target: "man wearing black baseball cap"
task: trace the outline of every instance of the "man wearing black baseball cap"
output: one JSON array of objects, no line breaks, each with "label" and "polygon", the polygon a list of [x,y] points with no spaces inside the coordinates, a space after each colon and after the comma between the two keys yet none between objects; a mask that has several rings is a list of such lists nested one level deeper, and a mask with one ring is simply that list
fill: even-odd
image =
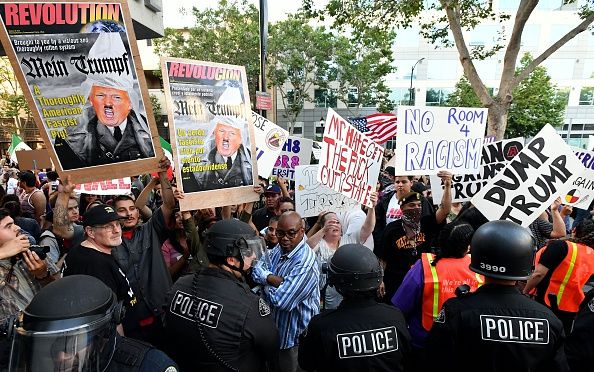
[{"label": "man wearing black baseball cap", "polygon": [[276,209],[277,201],[281,195],[281,188],[277,185],[271,185],[266,188],[264,192],[265,200],[265,206],[255,211],[252,216],[252,221],[256,227],[259,232],[267,226],[271,217],[276,215]]},{"label": "man wearing black baseball cap", "polygon": [[123,300],[126,305],[133,306],[137,301],[127,278],[111,254],[112,249],[122,244],[122,228],[119,221],[121,217],[109,205],[99,205],[88,210],[83,216],[83,224],[85,231],[86,239],[77,246],[73,247],[66,256],[63,272],[63,276],[76,275],[89,275],[98,278],[113,290],[119,300]]}]

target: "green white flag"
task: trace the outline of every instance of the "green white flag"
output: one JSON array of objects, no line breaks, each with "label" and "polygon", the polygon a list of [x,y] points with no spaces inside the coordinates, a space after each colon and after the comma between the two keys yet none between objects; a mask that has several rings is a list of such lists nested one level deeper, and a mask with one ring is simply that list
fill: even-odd
[{"label": "green white flag", "polygon": [[12,134],[11,144],[8,150],[10,157],[11,161],[18,163],[18,161],[16,155],[16,151],[25,150],[32,150],[22,139],[21,137],[15,134]]},{"label": "green white flag", "polygon": [[164,154],[170,161],[172,169],[175,169],[174,162],[172,154],[172,149],[170,143],[169,143],[162,137],[160,137],[160,141]]}]

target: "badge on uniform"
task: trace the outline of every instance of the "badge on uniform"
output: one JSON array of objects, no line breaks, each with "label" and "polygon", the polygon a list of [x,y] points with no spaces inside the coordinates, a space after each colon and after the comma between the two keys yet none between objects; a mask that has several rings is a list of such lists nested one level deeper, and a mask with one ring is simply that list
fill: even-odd
[{"label": "badge on uniform", "polygon": [[445,314],[445,310],[443,308],[439,313],[437,317],[435,318],[434,322],[437,323],[445,323],[446,318]]},{"label": "badge on uniform", "polygon": [[169,366],[164,372],[178,372],[177,368],[173,366]]},{"label": "badge on uniform", "polygon": [[594,312],[594,299],[590,300],[588,303],[588,307],[591,312]]},{"label": "badge on uniform", "polygon": [[269,315],[271,312],[271,310],[268,304],[261,298],[259,300],[259,312],[262,317]]}]

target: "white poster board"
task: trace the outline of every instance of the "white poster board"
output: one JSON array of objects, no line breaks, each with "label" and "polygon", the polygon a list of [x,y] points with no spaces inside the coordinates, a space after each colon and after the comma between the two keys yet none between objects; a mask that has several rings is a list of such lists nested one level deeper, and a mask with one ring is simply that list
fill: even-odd
[{"label": "white poster board", "polygon": [[567,192],[577,178],[583,171],[583,165],[574,154],[572,150],[557,133],[551,125],[546,125],[524,148],[515,158],[472,198],[472,202],[484,215],[488,220],[509,220],[527,227],[559,196]]},{"label": "white poster board", "polygon": [[76,185],[75,193],[79,194],[84,193],[98,195],[122,195],[131,194],[131,180],[129,176],[124,178],[102,181],[80,184]]},{"label": "white poster board", "polygon": [[433,107],[421,107],[399,106],[398,111],[399,124],[395,152],[395,175],[427,175],[436,174],[440,171],[444,170],[457,174],[475,174],[480,172],[480,160],[487,119],[487,109],[481,108]]},{"label": "white poster board", "polygon": [[273,168],[282,150],[284,145],[288,138],[289,132],[267,119],[252,111],[252,118],[254,129],[256,148],[256,156],[258,167],[258,174],[260,177],[267,178],[271,175]]},{"label": "white poster board", "polygon": [[582,173],[578,175],[577,179],[572,184],[572,186],[562,198],[563,203],[578,208],[587,210],[594,199],[594,151],[590,151],[577,148],[573,148],[575,154],[582,164],[584,168]]},{"label": "white poster board", "polygon": [[371,207],[370,194],[375,191],[381,167],[384,149],[365,134],[360,132],[348,122],[341,117],[333,109],[328,109],[318,170],[317,179],[320,183],[362,204]]},{"label": "white poster board", "polygon": [[294,180],[295,176],[295,168],[300,165],[309,165],[311,161],[311,157],[313,144],[312,140],[304,138],[292,136],[289,136],[284,145],[282,150],[275,163],[272,172],[272,176],[281,177],[291,180]]},{"label": "white poster board", "polygon": [[359,208],[360,204],[358,202],[319,183],[316,178],[318,171],[318,165],[307,165],[295,167],[295,201],[296,211],[303,217],[308,217],[317,216],[322,212],[326,211],[337,212],[347,212]]},{"label": "white poster board", "polygon": [[[524,138],[521,137],[494,142],[486,143],[483,146],[481,161],[481,169],[479,174],[454,174],[452,178],[452,184],[451,188],[452,202],[462,202],[470,200],[480,189],[502,169],[505,168],[506,164],[523,149],[524,143]],[[442,200],[443,192],[443,184],[440,178],[435,175],[430,176],[433,200],[438,203]]]}]

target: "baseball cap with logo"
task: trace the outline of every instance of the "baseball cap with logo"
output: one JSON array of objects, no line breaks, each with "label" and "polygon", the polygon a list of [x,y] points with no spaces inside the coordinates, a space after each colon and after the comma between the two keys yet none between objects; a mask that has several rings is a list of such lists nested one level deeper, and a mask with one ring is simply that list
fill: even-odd
[{"label": "baseball cap with logo", "polygon": [[402,206],[409,203],[417,201],[420,201],[422,197],[420,193],[414,192],[409,192],[402,196],[399,200],[399,205]]},{"label": "baseball cap with logo", "polygon": [[92,208],[85,212],[83,216],[83,226],[91,226],[102,225],[114,221],[120,220],[122,217],[119,216],[111,206],[105,205],[99,205]]},{"label": "baseball cap with logo", "polygon": [[265,189],[264,194],[281,194],[281,190],[279,186],[277,185],[270,185]]}]

